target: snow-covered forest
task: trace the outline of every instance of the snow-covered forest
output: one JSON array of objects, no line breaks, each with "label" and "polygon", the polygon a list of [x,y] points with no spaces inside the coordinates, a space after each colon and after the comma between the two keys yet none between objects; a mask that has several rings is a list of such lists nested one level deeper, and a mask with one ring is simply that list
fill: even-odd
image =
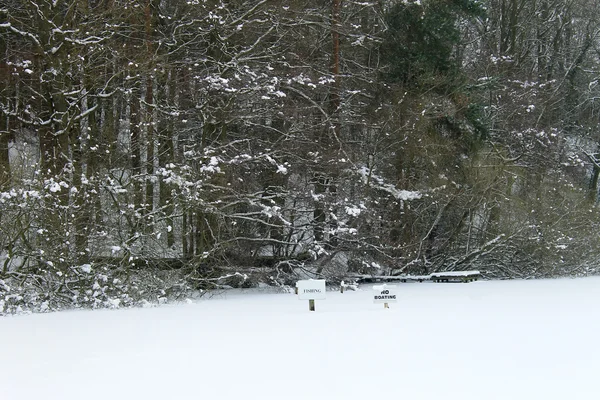
[{"label": "snow-covered forest", "polygon": [[600,212],[597,206],[600,169],[600,84],[600,3],[595,0],[190,0],[4,0],[0,12],[0,313],[73,307],[110,307],[165,300],[194,290],[225,286],[287,285],[308,273],[334,282],[359,274],[427,274],[439,271],[477,269],[487,278],[523,278],[594,274],[600,269]]}]

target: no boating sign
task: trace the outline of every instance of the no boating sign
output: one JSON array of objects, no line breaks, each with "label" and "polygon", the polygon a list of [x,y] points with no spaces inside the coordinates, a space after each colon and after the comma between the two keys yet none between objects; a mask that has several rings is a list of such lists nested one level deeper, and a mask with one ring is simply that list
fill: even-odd
[{"label": "no boating sign", "polygon": [[384,284],[380,285],[373,286],[373,302],[376,304],[382,304],[383,302],[385,308],[388,308],[388,303],[397,303],[397,294],[395,285],[388,285]]}]

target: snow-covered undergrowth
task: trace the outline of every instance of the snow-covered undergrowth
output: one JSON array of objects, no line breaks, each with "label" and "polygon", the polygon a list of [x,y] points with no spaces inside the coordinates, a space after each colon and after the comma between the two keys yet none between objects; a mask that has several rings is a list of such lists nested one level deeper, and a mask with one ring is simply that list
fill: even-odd
[{"label": "snow-covered undergrowth", "polygon": [[81,271],[79,266],[59,275],[47,273],[43,275],[15,273],[4,279],[0,279],[0,316],[7,314],[24,314],[34,312],[45,312],[84,308],[123,308],[165,303],[170,300],[191,297],[199,292],[193,288],[194,282],[185,279],[182,273],[155,270],[126,272],[103,268],[99,270]]},{"label": "snow-covered undergrowth", "polygon": [[329,292],[327,300],[317,301],[316,312],[308,312],[308,301],[299,301],[294,294],[231,290],[190,303],[164,305],[157,308],[117,310],[74,311],[0,318],[0,398],[10,400],[36,400],[233,399],[385,399],[478,400],[593,399],[597,397],[597,374],[600,369],[600,351],[594,342],[600,333],[600,278],[527,281],[488,281],[465,284],[412,283],[398,285],[399,301],[387,309],[372,303],[371,285],[345,293]]},{"label": "snow-covered undergrowth", "polygon": [[24,314],[82,309],[87,309],[144,307],[191,299],[196,299],[215,289],[271,286],[274,291],[285,292],[291,291],[289,284],[293,282],[293,275],[289,274],[274,277],[265,272],[259,270],[247,274],[216,269],[203,271],[204,275],[190,269],[129,269],[109,268],[105,266],[93,267],[85,265],[71,268],[63,274],[49,273],[40,274],[10,273],[7,278],[0,275],[0,315]]}]

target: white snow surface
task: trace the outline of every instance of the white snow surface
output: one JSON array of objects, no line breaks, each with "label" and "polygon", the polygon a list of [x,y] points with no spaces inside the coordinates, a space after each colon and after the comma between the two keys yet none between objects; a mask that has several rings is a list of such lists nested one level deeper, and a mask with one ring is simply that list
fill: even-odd
[{"label": "white snow surface", "polygon": [[373,303],[371,285],[354,292],[329,292],[326,300],[316,301],[316,312],[308,311],[308,301],[299,301],[294,294],[231,291],[187,304],[173,304],[141,309],[62,312],[0,318],[0,398],[7,400],[61,400],[304,399],[359,399],[504,400],[597,399],[597,377],[600,372],[600,349],[596,342],[600,332],[600,278],[527,281],[482,281],[471,283],[410,283],[397,285],[398,301],[388,309]]}]

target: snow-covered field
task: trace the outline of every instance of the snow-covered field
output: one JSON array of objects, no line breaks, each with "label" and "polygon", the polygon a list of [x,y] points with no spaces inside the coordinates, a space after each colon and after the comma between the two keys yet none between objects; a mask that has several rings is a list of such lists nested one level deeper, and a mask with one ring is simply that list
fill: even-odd
[{"label": "snow-covered field", "polygon": [[535,281],[511,281],[444,284],[426,283],[398,284],[399,300],[388,309],[372,302],[371,284],[358,292],[328,293],[328,299],[316,302],[317,312],[308,312],[308,301],[299,301],[294,294],[251,293],[229,293],[191,304],[169,305],[156,308],[107,311],[78,311],[0,318],[0,400],[55,400],[304,399],[382,399],[573,400],[598,399],[600,378],[600,278]]}]

